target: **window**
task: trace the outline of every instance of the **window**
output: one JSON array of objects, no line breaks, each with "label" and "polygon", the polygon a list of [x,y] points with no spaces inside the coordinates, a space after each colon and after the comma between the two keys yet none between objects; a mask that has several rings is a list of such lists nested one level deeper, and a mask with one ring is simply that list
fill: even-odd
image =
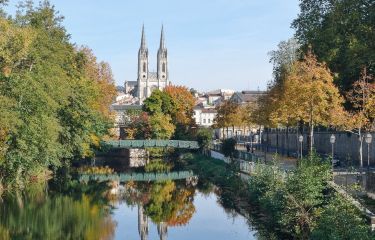
[{"label": "window", "polygon": [[164,72],[166,72],[165,66],[165,63],[163,63],[162,66],[162,72],[166,73]]},{"label": "window", "polygon": [[208,119],[208,123],[211,123],[211,119]]},{"label": "window", "polygon": [[206,119],[203,119],[203,123],[206,123]]},{"label": "window", "polygon": [[143,72],[146,72],[146,63],[143,63]]}]

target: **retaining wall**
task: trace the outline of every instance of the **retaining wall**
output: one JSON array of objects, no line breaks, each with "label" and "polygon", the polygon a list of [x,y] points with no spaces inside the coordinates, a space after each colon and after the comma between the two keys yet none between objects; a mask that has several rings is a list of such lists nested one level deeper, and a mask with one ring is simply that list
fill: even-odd
[{"label": "retaining wall", "polygon": [[[343,162],[349,161],[348,164],[360,165],[359,164],[360,159],[359,154],[360,142],[357,135],[346,132],[335,132],[336,140],[334,147],[334,154]],[[289,152],[289,154],[298,152],[300,148],[300,144],[298,140],[299,133],[292,132],[287,134],[285,131],[281,132],[271,131],[263,134],[262,145],[268,147],[270,151],[277,151],[282,154]],[[323,154],[331,154],[332,150],[332,146],[330,142],[330,137],[333,132],[316,132],[314,135],[314,146],[317,152]],[[370,145],[370,166],[375,166],[375,149],[374,145],[375,135],[373,132],[373,141]],[[363,166],[367,166],[367,144],[363,141]],[[306,154],[308,149],[307,138],[307,133],[303,134],[304,138],[302,145],[304,154]]]}]

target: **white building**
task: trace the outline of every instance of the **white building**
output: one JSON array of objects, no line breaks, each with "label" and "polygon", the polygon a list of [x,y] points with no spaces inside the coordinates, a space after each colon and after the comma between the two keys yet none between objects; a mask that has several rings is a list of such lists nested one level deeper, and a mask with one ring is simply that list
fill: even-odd
[{"label": "white building", "polygon": [[217,111],[213,108],[209,108],[195,107],[194,110],[194,116],[193,116],[197,125],[199,126],[208,127],[212,126],[214,122],[214,120],[217,114]]}]

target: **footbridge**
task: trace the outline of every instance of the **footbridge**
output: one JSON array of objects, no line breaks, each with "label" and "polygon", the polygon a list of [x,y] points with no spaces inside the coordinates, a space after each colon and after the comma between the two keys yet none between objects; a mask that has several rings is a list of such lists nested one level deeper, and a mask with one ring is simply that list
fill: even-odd
[{"label": "footbridge", "polygon": [[160,173],[131,173],[109,174],[79,174],[79,180],[84,182],[93,181],[98,181],[100,182],[109,181],[127,182],[132,181],[159,181],[172,180],[187,179],[195,176],[192,171],[174,171],[176,172]]},{"label": "footbridge", "polygon": [[162,147],[169,147],[185,149],[198,149],[199,147],[198,143],[197,141],[193,141],[171,140],[107,140],[109,141],[104,141],[104,144],[108,145],[114,148],[141,148]]}]

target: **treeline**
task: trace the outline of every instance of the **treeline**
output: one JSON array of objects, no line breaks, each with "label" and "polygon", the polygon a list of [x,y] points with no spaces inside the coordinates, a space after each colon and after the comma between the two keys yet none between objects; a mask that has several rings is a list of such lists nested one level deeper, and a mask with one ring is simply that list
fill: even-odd
[{"label": "treeline", "polygon": [[109,106],[116,94],[110,67],[107,63],[97,61],[89,47],[78,47],[70,41],[70,37],[62,23],[63,18],[47,0],[35,7],[31,1],[21,2],[16,16],[9,16],[1,9],[0,20],[0,186],[15,187],[21,187],[27,181],[35,179],[46,174],[48,169],[52,171],[74,159],[89,157],[93,154],[93,149],[98,147],[100,139],[107,134],[112,122]]},{"label": "treeline", "polygon": [[[311,152],[313,148],[314,127],[321,126],[338,130],[344,130],[358,135],[361,145],[364,140],[365,132],[375,131],[375,88],[374,69],[375,49],[374,45],[375,33],[375,2],[367,0],[344,0],[340,1],[318,0],[300,0],[300,6],[301,12],[291,25],[297,30],[294,38],[280,42],[277,50],[270,52],[270,60],[273,64],[273,79],[268,85],[267,94],[261,97],[256,106],[249,108],[248,115],[252,124],[267,127],[300,127],[307,126],[309,130],[308,144]],[[360,149],[360,165],[363,166],[362,155],[362,149]]]}]

